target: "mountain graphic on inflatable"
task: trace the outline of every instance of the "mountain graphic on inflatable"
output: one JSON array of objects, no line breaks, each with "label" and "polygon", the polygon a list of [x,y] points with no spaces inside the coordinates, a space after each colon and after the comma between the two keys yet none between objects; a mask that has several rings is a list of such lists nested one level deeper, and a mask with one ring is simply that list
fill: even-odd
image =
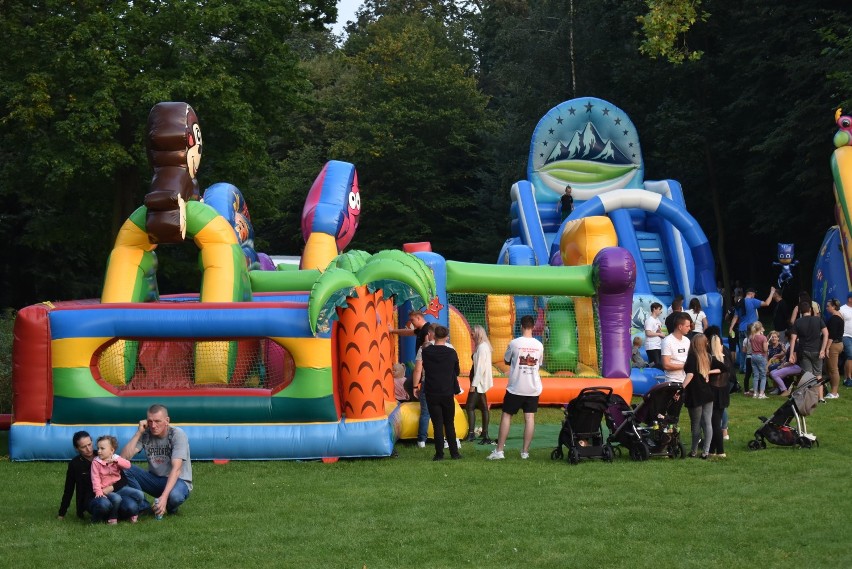
[{"label": "mountain graphic on inflatable", "polygon": [[586,160],[613,164],[632,165],[633,163],[610,139],[603,140],[592,122],[587,122],[583,131],[575,131],[567,145],[560,140],[544,163],[545,165],[564,160]]}]

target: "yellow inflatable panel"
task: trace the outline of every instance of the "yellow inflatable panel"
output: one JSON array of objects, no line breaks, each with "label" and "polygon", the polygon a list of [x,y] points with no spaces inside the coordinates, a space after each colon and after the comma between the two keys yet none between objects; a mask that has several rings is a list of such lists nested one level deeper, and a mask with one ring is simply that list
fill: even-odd
[{"label": "yellow inflatable panel", "polygon": [[560,242],[560,252],[564,266],[575,266],[591,264],[596,254],[605,247],[617,246],[618,242],[614,227],[610,219],[606,216],[593,216],[572,221],[567,224],[562,234]]},{"label": "yellow inflatable panel", "polygon": [[[418,400],[413,402],[405,402],[400,404],[400,429],[399,438],[403,440],[417,438],[420,413],[420,404]],[[465,411],[460,406],[457,400],[455,403],[455,418],[454,422],[457,438],[463,438],[467,435],[468,429],[468,424]],[[433,438],[434,434],[431,422],[430,420],[428,431],[428,437]]]},{"label": "yellow inflatable panel", "polygon": [[507,372],[509,368],[504,362],[503,358],[509,343],[514,337],[515,306],[513,297],[509,295],[487,295],[486,300],[486,315],[488,336],[493,348],[492,363],[503,373]]}]

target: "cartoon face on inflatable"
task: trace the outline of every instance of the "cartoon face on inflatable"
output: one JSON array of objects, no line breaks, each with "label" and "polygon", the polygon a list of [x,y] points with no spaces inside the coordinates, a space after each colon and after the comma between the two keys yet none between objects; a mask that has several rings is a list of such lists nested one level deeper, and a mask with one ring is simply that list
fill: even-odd
[{"label": "cartoon face on inflatable", "polygon": [[347,207],[339,230],[336,237],[336,242],[339,250],[343,250],[351,241],[357,228],[361,209],[361,200],[357,177],[356,173],[350,190],[347,197]]},{"label": "cartoon face on inflatable", "polygon": [[836,124],[840,130],[834,135],[833,141],[836,148],[839,148],[845,146],[852,146],[852,116],[842,115],[842,109],[838,108],[835,115]]},{"label": "cartoon face on inflatable", "polygon": [[189,106],[187,110],[186,157],[188,171],[191,177],[195,178],[199,167],[202,153],[202,139],[201,132],[197,117],[193,109]]},{"label": "cartoon face on inflatable", "polygon": [[783,265],[788,265],[792,263],[795,254],[794,249],[794,244],[790,243],[778,243],[778,249],[777,254],[778,262]]}]

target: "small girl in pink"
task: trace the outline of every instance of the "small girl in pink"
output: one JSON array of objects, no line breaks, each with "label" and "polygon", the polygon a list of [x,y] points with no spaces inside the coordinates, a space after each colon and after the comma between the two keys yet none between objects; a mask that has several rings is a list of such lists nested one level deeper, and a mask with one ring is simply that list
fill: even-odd
[{"label": "small girl in pink", "polygon": [[[147,505],[142,490],[129,486],[126,476],[122,476],[122,471],[131,468],[131,463],[116,453],[118,442],[114,436],[102,436],[97,439],[97,456],[92,460],[91,469],[91,478],[94,492],[96,497],[105,497],[109,500],[111,507],[108,517],[108,524],[116,524],[118,520],[118,512],[123,500],[127,500],[133,502],[128,509],[132,511],[138,511]],[[139,515],[134,515],[130,518],[132,523],[136,523]],[[105,492],[109,487],[113,487],[110,492]]]},{"label": "small girl in pink", "polygon": [[759,321],[751,324],[751,330],[752,334],[749,338],[752,356],[753,384],[754,388],[753,397],[761,399],[766,399],[765,391],[767,380],[767,369],[768,341],[764,333],[764,327]]}]

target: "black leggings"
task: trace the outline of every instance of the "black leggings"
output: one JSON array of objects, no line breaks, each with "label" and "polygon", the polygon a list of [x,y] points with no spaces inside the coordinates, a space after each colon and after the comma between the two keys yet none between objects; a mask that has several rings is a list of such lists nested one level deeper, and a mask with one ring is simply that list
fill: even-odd
[{"label": "black leggings", "polygon": [[721,425],[721,421],[724,410],[719,405],[714,403],[711,419],[712,430],[713,434],[711,439],[711,443],[709,451],[712,454],[724,454],[724,439]]},{"label": "black leggings", "polygon": [[488,434],[489,422],[489,411],[486,393],[477,393],[475,389],[471,389],[468,394],[465,408],[467,413],[469,428],[469,434],[474,434],[475,418],[475,412],[476,408],[480,408],[482,415],[482,438],[489,438]]},{"label": "black leggings", "polygon": [[748,387],[749,383],[749,379],[751,378],[753,373],[752,362],[751,357],[746,357],[746,367],[745,374],[743,382],[743,388],[744,392],[749,391]]}]

